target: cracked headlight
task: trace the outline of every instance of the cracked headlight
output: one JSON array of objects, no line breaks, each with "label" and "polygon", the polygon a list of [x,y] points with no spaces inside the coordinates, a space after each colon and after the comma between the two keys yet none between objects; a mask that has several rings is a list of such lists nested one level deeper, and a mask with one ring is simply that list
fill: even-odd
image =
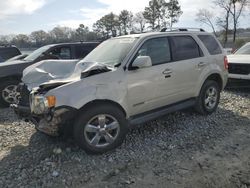
[{"label": "cracked headlight", "polygon": [[32,97],[31,108],[32,113],[40,115],[41,114],[46,113],[50,110],[49,109],[54,107],[56,103],[56,97],[54,96],[47,96],[35,95]]}]

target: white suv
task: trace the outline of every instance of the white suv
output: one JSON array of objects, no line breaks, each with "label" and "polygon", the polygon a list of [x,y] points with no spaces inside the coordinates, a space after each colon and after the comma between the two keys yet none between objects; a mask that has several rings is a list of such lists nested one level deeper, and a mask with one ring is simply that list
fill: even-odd
[{"label": "white suv", "polygon": [[158,32],[124,36],[110,39],[101,44],[85,58],[79,62],[71,61],[43,61],[24,70],[23,79],[24,85],[20,87],[22,96],[18,105],[12,105],[17,113],[22,117],[33,121],[36,125],[37,129],[51,135],[57,135],[63,130],[72,131],[74,137],[79,146],[91,153],[102,153],[121,145],[130,126],[152,120],[171,112],[185,108],[194,107],[200,113],[206,115],[215,111],[218,105],[221,91],[226,85],[228,74],[228,66],[226,57],[219,43],[214,36],[203,31],[189,31],[185,28],[178,31],[166,32]]}]

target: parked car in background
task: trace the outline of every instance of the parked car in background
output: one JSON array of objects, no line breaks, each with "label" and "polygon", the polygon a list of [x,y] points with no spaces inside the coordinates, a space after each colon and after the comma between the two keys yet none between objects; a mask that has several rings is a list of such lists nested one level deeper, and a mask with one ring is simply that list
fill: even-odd
[{"label": "parked car in background", "polygon": [[99,42],[79,42],[75,43],[69,43],[53,44],[44,46],[36,50],[23,59],[21,60],[17,60],[0,63],[0,107],[6,107],[10,104],[17,100],[20,93],[16,92],[17,86],[21,80],[23,70],[27,67],[33,64],[43,60],[52,59],[61,59],[66,60],[77,59],[79,60],[83,58],[99,44]]},{"label": "parked car in background", "polygon": [[246,43],[245,45],[240,48],[234,53],[230,55],[228,55],[229,67],[229,86],[238,87],[242,87],[240,86],[246,87],[250,87],[250,43]]},{"label": "parked car in background", "polygon": [[18,55],[22,55],[21,54],[20,50],[16,47],[11,45],[12,46],[0,46],[0,63],[1,63],[9,59]]},{"label": "parked car in background", "polygon": [[21,60],[27,57],[29,55],[27,54],[20,54],[22,55],[18,55],[11,58],[5,61],[7,61],[8,62],[16,60]]},{"label": "parked car in background", "polygon": [[128,35],[110,39],[104,42],[78,63],[73,62],[60,64],[60,61],[44,61],[24,69],[22,80],[24,84],[20,86],[21,96],[18,104],[11,105],[20,117],[28,119],[35,123],[37,129],[47,134],[55,136],[60,134],[63,130],[72,131],[74,137],[79,146],[91,153],[102,153],[118,147],[123,142],[129,126],[143,123],[157,118],[168,113],[185,108],[194,107],[200,113],[204,115],[213,113],[217,108],[220,97],[220,93],[226,85],[228,75],[226,55],[218,41],[213,35],[202,30],[194,31],[188,31],[188,29],[181,29],[177,31],[148,33],[136,35]]}]

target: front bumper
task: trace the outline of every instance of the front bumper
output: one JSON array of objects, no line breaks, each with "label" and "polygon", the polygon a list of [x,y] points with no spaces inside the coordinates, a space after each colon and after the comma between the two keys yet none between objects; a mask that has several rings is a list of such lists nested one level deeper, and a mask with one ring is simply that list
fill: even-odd
[{"label": "front bumper", "polygon": [[58,107],[54,109],[51,109],[49,113],[45,114],[39,115],[32,114],[30,108],[26,106],[22,106],[18,105],[14,104],[16,105],[11,105],[11,106],[20,119],[23,119],[27,121],[30,121],[35,124],[36,128],[40,131],[49,135],[54,136],[58,136],[63,128],[68,123],[72,122],[72,121],[75,117],[77,113],[77,110],[71,107],[66,106]]}]

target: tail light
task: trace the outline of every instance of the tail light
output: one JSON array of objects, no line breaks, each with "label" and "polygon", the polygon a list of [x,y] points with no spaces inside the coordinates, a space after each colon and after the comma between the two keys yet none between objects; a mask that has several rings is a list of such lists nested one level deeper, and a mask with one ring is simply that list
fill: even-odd
[{"label": "tail light", "polygon": [[227,71],[228,69],[228,60],[227,56],[224,56],[224,67]]}]

